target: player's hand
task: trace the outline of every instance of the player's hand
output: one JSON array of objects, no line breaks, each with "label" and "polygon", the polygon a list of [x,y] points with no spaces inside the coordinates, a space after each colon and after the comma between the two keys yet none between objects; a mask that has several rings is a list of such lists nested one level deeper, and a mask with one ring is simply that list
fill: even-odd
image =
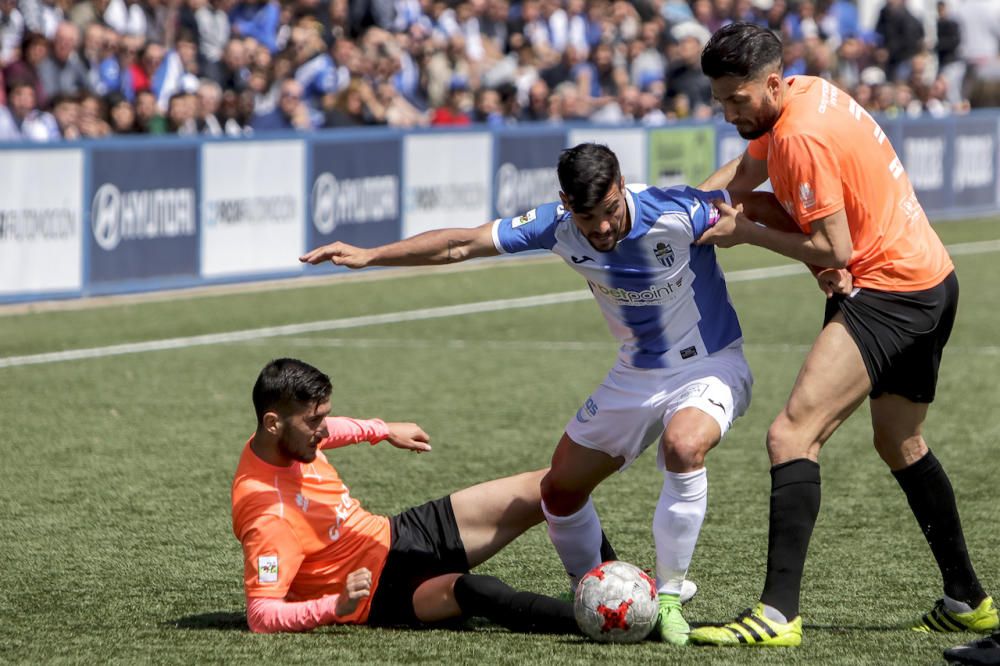
[{"label": "player's hand", "polygon": [[720,200],[711,202],[718,209],[720,216],[713,225],[707,228],[696,242],[697,245],[715,245],[722,248],[727,248],[747,242],[746,237],[749,226],[756,224],[743,214],[743,205],[739,204],[735,207],[731,206]]},{"label": "player's hand", "polygon": [[853,288],[853,276],[848,270],[836,268],[824,268],[815,275],[819,286],[828,299],[835,295],[849,295]]},{"label": "player's hand", "polygon": [[354,246],[338,241],[312,250],[299,258],[300,262],[316,265],[329,261],[338,266],[345,266],[352,269],[358,269],[367,267],[372,259],[370,250]]},{"label": "player's hand", "polygon": [[349,615],[355,611],[361,599],[369,596],[371,592],[372,580],[371,572],[366,568],[361,568],[350,573],[347,577],[344,591],[340,594],[336,604],[335,611],[336,615],[342,617]]},{"label": "player's hand", "polygon": [[410,450],[419,453],[432,450],[429,444],[429,436],[421,427],[414,423],[406,422],[401,422],[397,423],[386,423],[390,433],[386,439],[393,447]]}]

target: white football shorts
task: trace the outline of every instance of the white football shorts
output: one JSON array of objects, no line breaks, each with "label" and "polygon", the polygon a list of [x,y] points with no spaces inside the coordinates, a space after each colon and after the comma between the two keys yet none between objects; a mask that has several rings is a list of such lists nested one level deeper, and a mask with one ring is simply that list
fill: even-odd
[{"label": "white football shorts", "polygon": [[[568,422],[566,432],[571,439],[582,446],[604,452],[613,457],[622,456],[626,460],[620,470],[626,469],[649,445],[658,441],[671,417],[682,408],[693,407],[715,418],[724,436],[735,420],[745,412],[750,403],[753,378],[740,345],[735,345],[710,355],[675,368],[639,369],[618,361],[601,384]],[[662,448],[658,447],[658,465],[663,469]]]}]

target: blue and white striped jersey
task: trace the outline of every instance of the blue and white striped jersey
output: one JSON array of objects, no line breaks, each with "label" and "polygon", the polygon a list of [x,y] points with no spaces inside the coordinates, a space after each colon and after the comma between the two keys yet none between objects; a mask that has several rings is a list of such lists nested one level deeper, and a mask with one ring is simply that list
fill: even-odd
[{"label": "blue and white striped jersey", "polygon": [[637,368],[674,367],[687,360],[711,354],[740,341],[743,335],[712,246],[697,246],[692,243],[719,217],[711,200],[729,200],[726,191],[705,192],[689,187],[662,189],[640,185],[629,185],[625,196],[632,224],[629,234],[611,252],[596,252],[573,222],[570,213],[559,203],[544,204],[518,217],[497,219],[493,227],[493,242],[501,254],[546,249],[558,255],[585,278],[606,319],[613,335],[621,342],[620,360]]}]

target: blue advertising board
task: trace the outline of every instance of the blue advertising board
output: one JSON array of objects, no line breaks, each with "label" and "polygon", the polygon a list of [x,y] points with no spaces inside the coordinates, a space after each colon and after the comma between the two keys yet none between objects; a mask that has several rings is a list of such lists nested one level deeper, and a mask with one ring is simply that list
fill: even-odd
[{"label": "blue advertising board", "polygon": [[558,200],[559,185],[555,167],[560,153],[566,146],[566,132],[556,128],[545,128],[528,133],[520,132],[502,131],[496,135],[494,155],[493,214],[498,217],[511,217],[525,212],[541,204]]},{"label": "blue advertising board", "polygon": [[954,206],[964,208],[982,208],[997,204],[997,147],[998,119],[994,117],[973,116],[956,123],[954,139],[954,159],[953,168],[949,169]]},{"label": "blue advertising board", "polygon": [[954,162],[953,139],[953,123],[931,120],[923,120],[908,119],[900,121],[901,142],[893,144],[897,154],[902,162],[920,202],[928,214],[947,210],[952,204],[951,180],[949,174]]},{"label": "blue advertising board", "polygon": [[309,205],[307,216],[307,244],[309,248],[337,241],[369,247],[399,240],[401,233],[401,190],[402,140],[398,135],[386,137],[355,138],[344,140],[318,139],[312,142],[308,178]]},{"label": "blue advertising board", "polygon": [[138,149],[132,147],[94,148],[90,155],[90,184],[85,207],[89,242],[89,264],[87,279],[89,285],[155,278],[198,278],[199,272],[198,202],[199,198],[198,145],[189,145]]}]

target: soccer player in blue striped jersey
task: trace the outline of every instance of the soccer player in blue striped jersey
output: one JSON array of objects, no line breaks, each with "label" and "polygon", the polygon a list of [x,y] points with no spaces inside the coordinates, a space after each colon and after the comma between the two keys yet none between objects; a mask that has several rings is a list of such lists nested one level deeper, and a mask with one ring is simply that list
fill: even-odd
[{"label": "soccer player in blue striped jersey", "polygon": [[365,249],[338,242],[312,250],[300,260],[315,264],[328,261],[352,268],[453,263],[467,259],[533,250],[550,250],[583,276],[621,347],[616,365],[569,420],[540,489],[549,535],[574,585],[581,576],[600,563],[602,527],[589,495],[603,479],[629,465],[653,442],[658,442],[658,464],[665,477],[653,520],[661,637],[672,644],[686,644],[690,628],[681,613],[681,594],[707,507],[707,476],[703,460],[750,403],[752,376],[742,352],[742,332],[712,247],[694,243],[719,215],[712,201],[731,200],[725,191],[704,192],[687,187],[668,189],[624,184],[616,156],[605,146],[587,142],[562,152],[559,159],[560,201],[544,204],[517,217],[499,219],[478,227],[435,230],[380,247]]}]

